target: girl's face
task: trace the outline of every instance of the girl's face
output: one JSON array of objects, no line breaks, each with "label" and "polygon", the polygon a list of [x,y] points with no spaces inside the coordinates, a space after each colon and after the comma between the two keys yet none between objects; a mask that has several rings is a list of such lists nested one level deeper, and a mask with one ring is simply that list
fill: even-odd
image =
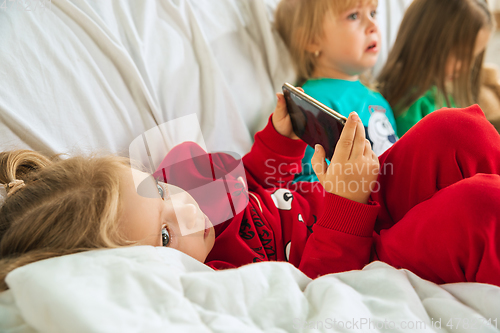
[{"label": "girl's face", "polygon": [[[129,169],[123,172],[120,196],[122,207],[120,218],[120,229],[127,240],[136,241],[140,245],[164,246],[174,248],[204,263],[204,261],[213,247],[215,239],[215,231],[207,216],[201,211],[197,203],[190,194],[177,187],[163,183],[157,183],[152,176],[134,169]],[[135,187],[134,179],[141,180],[139,187]]]},{"label": "girl's face", "polygon": [[[456,79],[462,67],[462,61],[457,59],[452,53],[448,58],[446,64],[445,73],[447,82],[451,82]],[[473,55],[474,59],[480,54],[484,51],[490,39],[492,31],[489,29],[481,29],[478,34],[475,45]]]},{"label": "girl's face", "polygon": [[323,36],[307,47],[308,51],[314,53],[319,52],[316,69],[313,75],[316,77],[327,77],[351,80],[356,80],[360,74],[374,66],[377,60],[380,49],[380,42],[381,38],[379,29],[375,18],[376,14],[376,6],[368,4],[350,10],[338,16],[327,14],[323,24]]}]

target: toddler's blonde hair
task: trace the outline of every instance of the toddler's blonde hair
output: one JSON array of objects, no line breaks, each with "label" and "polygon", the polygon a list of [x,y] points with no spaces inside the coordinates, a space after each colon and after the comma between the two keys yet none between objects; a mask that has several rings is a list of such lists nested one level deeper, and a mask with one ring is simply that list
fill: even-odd
[{"label": "toddler's blonde hair", "polygon": [[120,202],[119,198],[121,170],[129,165],[128,159],[115,156],[91,157],[74,157],[63,160],[58,158],[50,159],[38,153],[28,150],[9,151],[0,154],[0,183],[5,184],[20,180],[24,181],[24,186],[15,188],[0,208],[0,291],[8,289],[5,280],[6,275],[15,268],[43,259],[99,248],[112,248],[130,245],[119,233],[118,222],[120,211]]},{"label": "toddler's blonde hair", "polygon": [[324,19],[327,14],[337,16],[357,6],[368,4],[378,5],[378,0],[282,0],[277,7],[275,14],[275,27],[284,41],[290,52],[298,77],[299,85],[311,78],[316,66],[316,58],[314,54],[306,50],[307,46],[316,39],[322,37],[324,33],[323,28]]}]

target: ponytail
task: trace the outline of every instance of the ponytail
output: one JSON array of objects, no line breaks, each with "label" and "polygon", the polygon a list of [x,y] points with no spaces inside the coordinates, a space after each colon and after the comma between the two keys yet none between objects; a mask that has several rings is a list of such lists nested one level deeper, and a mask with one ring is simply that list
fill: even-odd
[{"label": "ponytail", "polygon": [[127,159],[114,156],[92,157],[74,157],[64,160],[57,158],[50,159],[36,152],[25,150],[0,153],[0,183],[4,185],[6,197],[0,207],[0,291],[8,289],[5,280],[6,275],[14,269],[39,260],[99,248],[112,248],[131,244],[123,239],[118,231],[120,181],[125,167],[129,165]]}]

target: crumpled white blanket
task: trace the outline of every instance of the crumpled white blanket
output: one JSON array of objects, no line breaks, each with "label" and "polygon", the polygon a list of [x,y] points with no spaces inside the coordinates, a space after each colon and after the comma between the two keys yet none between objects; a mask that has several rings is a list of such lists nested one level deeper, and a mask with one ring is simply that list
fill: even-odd
[{"label": "crumpled white blanket", "polygon": [[381,262],[374,262],[362,270],[329,275],[312,280],[288,263],[267,262],[248,265],[237,269],[216,271],[173,249],[144,246],[86,252],[42,261],[13,270],[6,279],[10,289],[0,294],[0,332],[73,332],[314,332],[500,332],[495,327],[500,316],[500,288],[486,284],[468,283],[437,285],[421,279],[408,271],[395,269]]}]

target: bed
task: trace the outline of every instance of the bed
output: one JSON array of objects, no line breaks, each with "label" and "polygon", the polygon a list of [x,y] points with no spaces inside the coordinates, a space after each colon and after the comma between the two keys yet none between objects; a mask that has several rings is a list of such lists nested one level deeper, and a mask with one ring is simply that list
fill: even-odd
[{"label": "bed", "polygon": [[[282,42],[271,28],[272,14],[278,0],[180,0],[104,1],[64,0],[6,1],[0,7],[0,149],[27,148],[51,154],[71,154],[99,150],[128,155],[135,139],[160,125],[187,116],[197,121],[206,148],[210,151],[230,151],[242,155],[250,149],[253,134],[264,125],[274,106],[276,93],[284,82],[295,80],[289,57]],[[6,279],[10,289],[0,294],[0,332],[309,332],[499,332],[500,288],[486,284],[466,283],[439,285],[423,280],[406,270],[399,270],[377,261],[360,270],[328,275],[312,281],[289,263],[258,263],[231,270],[216,271],[173,249],[142,246],[88,252],[41,261],[12,271]],[[383,3],[388,9],[392,3],[402,3],[392,0]]]},{"label": "bed", "polygon": [[398,270],[379,262],[372,263],[362,270],[324,276],[312,281],[289,263],[266,262],[248,265],[240,268],[216,272],[193,259],[173,249],[146,246],[88,252],[46,260],[17,269],[8,275],[9,290],[0,294],[0,331],[25,333],[38,332],[287,332],[464,332],[498,332],[497,320],[500,307],[500,288],[484,284],[464,283],[439,286],[424,280],[405,270]]}]

